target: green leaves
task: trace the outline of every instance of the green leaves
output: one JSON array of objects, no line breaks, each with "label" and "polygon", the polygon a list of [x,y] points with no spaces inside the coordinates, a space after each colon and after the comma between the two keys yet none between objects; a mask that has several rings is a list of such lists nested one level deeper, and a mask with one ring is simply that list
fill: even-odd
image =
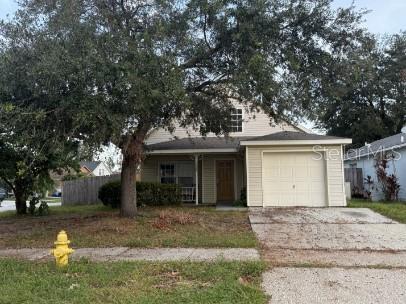
[{"label": "green leaves", "polygon": [[355,147],[362,146],[365,142],[369,142],[398,133],[406,122],[406,82],[402,75],[402,71],[406,71],[406,34],[402,33],[379,41],[372,37],[366,37],[361,45],[349,52],[346,58],[340,59],[340,67],[334,70],[334,79],[337,83],[336,89],[332,87],[324,94],[331,97],[321,104],[321,110],[318,116],[319,125],[327,130],[332,135],[352,137]]}]

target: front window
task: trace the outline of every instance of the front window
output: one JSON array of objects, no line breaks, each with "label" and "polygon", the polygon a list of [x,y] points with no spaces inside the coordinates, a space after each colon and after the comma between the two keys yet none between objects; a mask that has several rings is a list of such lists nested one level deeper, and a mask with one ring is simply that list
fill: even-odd
[{"label": "front window", "polygon": [[242,132],[243,115],[242,110],[243,109],[233,109],[231,113],[231,117],[230,132],[234,133],[238,132]]},{"label": "front window", "polygon": [[183,202],[190,202],[195,201],[195,186],[196,188],[195,173],[194,162],[190,161],[174,161],[176,162],[164,163],[159,164],[159,179],[162,184],[175,184],[179,185]]},{"label": "front window", "polygon": [[161,164],[160,167],[160,171],[161,183],[164,184],[176,184],[175,168],[175,164]]}]

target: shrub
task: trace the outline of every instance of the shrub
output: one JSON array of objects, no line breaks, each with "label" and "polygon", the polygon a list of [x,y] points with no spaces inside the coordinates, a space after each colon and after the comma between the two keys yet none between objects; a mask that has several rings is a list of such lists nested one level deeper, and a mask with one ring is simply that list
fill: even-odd
[{"label": "shrub", "polygon": [[382,157],[377,157],[375,165],[377,178],[380,185],[386,201],[394,201],[398,199],[398,195],[400,190],[400,185],[397,177],[395,173],[391,174],[386,173],[389,166],[388,162],[389,162],[385,155]]},{"label": "shrub", "polygon": [[241,189],[240,195],[240,199],[234,202],[234,206],[239,207],[247,207],[247,192],[245,187]]},{"label": "shrub", "polygon": [[111,206],[113,208],[118,208],[120,205],[120,196],[121,182],[119,181],[114,181],[104,184],[99,190],[98,197],[102,202],[103,204],[107,206]]},{"label": "shrub", "polygon": [[[48,204],[44,201],[40,201],[39,197],[33,196],[30,201],[29,204],[28,211],[31,215],[36,216],[42,216],[49,215],[49,213],[50,213]],[[40,204],[38,208],[35,206],[38,204]]]},{"label": "shrub", "polygon": [[[145,182],[137,182],[136,186],[137,188],[137,204],[140,205],[156,206],[169,205],[176,205],[181,203],[181,194],[180,189],[177,185],[169,184],[165,184]],[[121,181],[114,181],[116,182],[111,182],[104,185],[100,188],[98,197],[104,203],[102,204],[110,206],[113,208],[118,208],[120,205],[120,195]]]}]

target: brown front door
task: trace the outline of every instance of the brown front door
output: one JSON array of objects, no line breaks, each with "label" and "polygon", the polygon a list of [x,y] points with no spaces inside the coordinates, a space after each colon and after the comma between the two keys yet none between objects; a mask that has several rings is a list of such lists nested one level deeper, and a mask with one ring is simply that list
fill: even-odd
[{"label": "brown front door", "polygon": [[222,202],[230,202],[234,201],[234,160],[217,160],[216,162],[217,196],[217,201]]}]

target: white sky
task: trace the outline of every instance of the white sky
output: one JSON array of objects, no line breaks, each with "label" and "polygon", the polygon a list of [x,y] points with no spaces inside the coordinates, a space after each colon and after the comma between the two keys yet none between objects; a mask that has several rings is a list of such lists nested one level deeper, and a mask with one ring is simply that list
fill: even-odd
[{"label": "white sky", "polygon": [[[372,11],[366,16],[365,24],[366,28],[370,31],[377,34],[391,33],[395,33],[401,30],[406,30],[406,0],[337,0],[333,0],[333,8],[342,7],[348,7],[354,1],[356,8],[365,8]],[[9,14],[13,14],[17,7],[15,0],[0,0],[0,18],[5,18]]]}]

